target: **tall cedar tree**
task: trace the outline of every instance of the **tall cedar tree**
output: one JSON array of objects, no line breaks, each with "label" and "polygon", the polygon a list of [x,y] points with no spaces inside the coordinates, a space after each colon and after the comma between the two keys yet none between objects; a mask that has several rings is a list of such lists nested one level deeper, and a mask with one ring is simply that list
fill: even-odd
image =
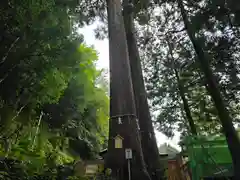
[{"label": "tall cedar tree", "polygon": [[[128,173],[127,162],[125,158],[125,148],[131,148],[133,153],[133,158],[131,161],[131,173],[132,179],[141,180],[147,180],[151,179],[147,171],[143,156],[139,134],[138,126],[136,118],[136,113],[134,99],[131,76],[129,61],[129,57],[127,47],[126,37],[123,20],[120,0],[107,0],[108,23],[109,37],[110,71],[110,114],[109,133],[108,152],[106,165],[112,169],[113,175],[117,176],[118,179],[123,180],[128,179]],[[115,148],[114,139],[119,134],[123,139],[123,148]]]},{"label": "tall cedar tree", "polygon": [[147,166],[148,171],[153,180],[158,180],[163,178],[162,168],[160,162],[159,154],[155,135],[154,130],[151,119],[147,98],[142,71],[141,62],[139,54],[135,35],[135,31],[133,19],[133,11],[131,2],[125,0],[123,9],[123,14],[125,26],[125,30],[127,38],[127,41],[129,56],[131,71],[132,80],[135,99],[136,110],[139,121],[140,130],[142,147],[145,161]]}]

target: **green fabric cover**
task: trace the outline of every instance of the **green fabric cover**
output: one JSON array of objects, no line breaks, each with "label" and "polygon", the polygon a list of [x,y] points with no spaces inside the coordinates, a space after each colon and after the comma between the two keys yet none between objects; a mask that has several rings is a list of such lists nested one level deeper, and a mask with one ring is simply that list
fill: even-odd
[{"label": "green fabric cover", "polygon": [[227,176],[231,176],[233,174],[232,165],[231,155],[230,155],[226,141],[224,137],[195,137],[191,136],[193,137],[188,137],[185,139],[184,144],[186,147],[186,153],[188,154],[189,160],[190,168],[192,172],[192,176],[193,180],[199,180],[203,177]]}]

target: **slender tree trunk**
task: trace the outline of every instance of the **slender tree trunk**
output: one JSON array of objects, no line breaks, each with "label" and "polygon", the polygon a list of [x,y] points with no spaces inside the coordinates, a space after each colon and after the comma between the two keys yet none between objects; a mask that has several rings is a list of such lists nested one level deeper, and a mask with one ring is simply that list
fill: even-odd
[{"label": "slender tree trunk", "polygon": [[9,54],[19,40],[21,38],[19,37],[17,38],[16,38],[14,42],[13,42],[6,53],[3,57],[1,61],[0,60],[0,65],[5,62]]},{"label": "slender tree trunk", "polygon": [[155,135],[154,130],[151,119],[147,98],[147,94],[145,88],[140,58],[137,45],[135,34],[135,30],[133,20],[133,12],[129,8],[129,0],[124,0],[127,2],[123,2],[124,6],[123,15],[124,16],[125,30],[127,38],[127,43],[128,47],[132,78],[135,100],[137,116],[139,120],[142,147],[145,161],[147,166],[148,171],[153,180],[158,180],[163,178],[163,172],[161,172],[161,168],[163,168],[160,163],[160,161],[158,149]]},{"label": "slender tree trunk", "polygon": [[183,86],[179,76],[179,74],[175,66],[173,54],[172,49],[173,51],[172,45],[169,41],[167,36],[167,42],[169,50],[169,51],[171,58],[171,62],[170,62],[172,65],[173,70],[176,77],[179,93],[179,94],[181,98],[183,103],[183,107],[187,118],[191,133],[194,135],[198,135],[197,134],[196,126],[195,125],[192,117],[190,108],[187,100],[185,94],[184,86]]},{"label": "slender tree trunk", "polygon": [[218,112],[218,115],[222,125],[224,133],[225,134],[228,145],[232,158],[234,169],[235,180],[239,180],[240,178],[240,141],[238,137],[237,133],[233,125],[233,122],[230,114],[224,102],[217,83],[216,81],[209,63],[210,59],[208,54],[204,52],[201,46],[197,40],[194,33],[191,28],[191,25],[188,19],[182,0],[178,0],[178,5],[180,9],[183,20],[189,37],[192,43],[197,55],[199,63],[200,63],[202,71],[203,71],[205,76],[208,88],[207,89],[212,98],[213,101]]},{"label": "slender tree trunk", "polygon": [[[109,131],[108,154],[106,163],[107,167],[111,168],[114,175],[120,180],[128,180],[128,166],[125,156],[125,148],[132,148],[133,157],[131,160],[131,179],[136,180],[150,180],[150,177],[147,171],[143,156],[137,121],[136,116],[136,112],[133,92],[128,52],[122,12],[122,6],[120,0],[107,0],[108,21],[109,39],[110,71],[110,116]],[[118,149],[115,144],[115,138],[120,138],[122,138],[122,145]]]},{"label": "slender tree trunk", "polygon": [[187,118],[191,133],[194,135],[197,135],[197,132],[196,127],[193,120],[191,113],[191,112],[187,99],[186,99],[183,85],[181,83],[179,75],[176,69],[174,69],[174,71],[177,81],[179,93],[183,103],[183,107]]},{"label": "slender tree trunk", "polygon": [[39,128],[42,120],[43,114],[43,112],[41,112],[38,122],[36,131],[34,137],[32,145],[32,149],[34,149],[35,144],[37,137],[39,133]]}]

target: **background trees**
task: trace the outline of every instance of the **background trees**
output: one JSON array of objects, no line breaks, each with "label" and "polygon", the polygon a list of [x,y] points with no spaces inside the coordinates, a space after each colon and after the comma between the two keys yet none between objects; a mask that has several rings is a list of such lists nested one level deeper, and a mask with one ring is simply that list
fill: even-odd
[{"label": "background trees", "polygon": [[[195,120],[197,126],[199,121],[201,126],[208,126],[208,128],[198,128],[198,131],[209,134],[215,131],[220,132],[221,125],[223,132],[226,137],[233,161],[236,178],[239,178],[238,171],[239,164],[238,149],[240,145],[233,123],[238,121],[238,114],[235,110],[238,105],[234,103],[238,101],[233,92],[231,81],[237,83],[238,65],[233,65],[238,62],[237,55],[230,50],[233,48],[240,48],[234,45],[230,48],[231,44],[238,43],[238,27],[232,23],[237,21],[238,14],[235,7],[232,9],[232,1],[193,1],[187,2],[179,0],[180,1],[163,1],[159,3],[159,7],[154,9],[161,14],[158,16],[152,14],[152,18],[156,21],[150,21],[153,25],[144,29],[147,31],[139,36],[143,43],[151,42],[150,47],[140,46],[153,53],[145,54],[146,59],[151,55],[153,60],[152,63],[146,63],[147,71],[150,75],[148,77],[150,97],[153,103],[162,102],[161,110],[158,116],[158,122],[168,127],[166,133],[171,136],[173,127],[179,126],[184,131],[181,125],[187,122],[190,124],[186,126],[194,135],[197,129],[193,124],[196,114],[200,118]],[[162,80],[167,84],[164,93],[169,90],[164,98],[159,98],[163,82],[156,88],[156,84],[160,75],[166,79]],[[156,57],[159,58],[165,57],[166,62],[156,62]],[[157,48],[153,50],[152,45],[153,43]],[[175,94],[177,86],[179,93]],[[168,71],[161,71],[167,67]],[[187,81],[186,77],[193,79]],[[187,92],[189,87],[192,92]],[[182,101],[177,101],[180,97]],[[193,105],[190,101],[194,100]],[[166,73],[172,72],[170,75]],[[196,95],[198,96],[195,100]]]},{"label": "background trees", "polygon": [[[192,46],[185,29],[178,6],[174,1],[163,1],[155,5],[147,25],[138,25],[138,37],[141,55],[144,60],[143,62],[145,77],[150,100],[152,104],[152,111],[155,111],[154,116],[160,115],[157,121],[161,123],[162,129],[165,129],[167,134],[171,136],[171,129],[179,127],[184,130],[182,122],[186,115],[183,110],[183,106],[180,95],[177,90],[178,86],[175,74],[174,69],[178,71],[179,77],[185,91],[185,95],[189,104],[191,110],[191,114],[196,124],[199,133],[210,133],[214,132],[214,127],[219,131],[217,116],[216,109],[211,101],[210,97],[205,88],[206,83],[198,62],[193,62],[197,58],[195,51]],[[187,11],[191,21],[191,28],[195,32],[197,40],[204,44],[203,48],[214,57],[211,61],[211,65],[218,82],[225,101],[228,105],[235,122],[239,121],[236,111],[237,107],[236,98],[231,93],[237,94],[239,92],[232,90],[226,90],[232,86],[230,85],[232,81],[236,82],[237,77],[231,79],[230,76],[237,76],[238,68],[238,58],[237,51],[234,53],[231,49],[239,47],[232,44],[238,42],[237,34],[238,30],[237,27],[229,28],[227,19],[220,19],[228,16],[227,13],[218,14],[216,8],[220,9],[219,2],[211,2],[205,1],[202,3],[196,1],[183,4],[189,9]],[[237,9],[231,10],[230,2],[228,9],[229,13],[232,11],[232,22],[237,20],[235,14]],[[209,13],[213,16],[211,20]],[[171,49],[169,49],[169,42],[171,45]],[[164,128],[167,126],[171,126],[171,128]],[[203,122],[205,127],[201,126]],[[171,50],[173,54],[171,58]]]},{"label": "background trees", "polygon": [[26,167],[36,168],[36,170],[31,169],[35,174],[44,172],[46,163],[49,168],[68,162],[73,162],[73,156],[76,155],[82,159],[93,158],[100,149],[105,145],[108,132],[108,99],[104,81],[104,77],[101,70],[96,69],[95,64],[97,57],[96,51],[91,47],[87,47],[83,42],[83,37],[76,32],[78,25],[89,19],[75,12],[79,5],[72,1],[18,1],[12,0],[8,2],[4,1],[0,3],[1,20],[0,51],[0,98],[1,102],[0,113],[0,126],[1,132],[0,137],[0,148],[1,156],[22,160],[28,164]]}]

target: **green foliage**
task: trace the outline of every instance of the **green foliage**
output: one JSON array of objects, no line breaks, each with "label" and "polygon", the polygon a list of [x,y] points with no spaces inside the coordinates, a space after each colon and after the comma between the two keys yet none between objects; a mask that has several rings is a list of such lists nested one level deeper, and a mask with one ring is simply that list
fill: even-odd
[{"label": "green foliage", "polygon": [[[0,23],[4,25],[0,30],[0,98],[1,102],[0,111],[0,157],[6,157],[1,160],[2,164],[6,163],[8,167],[17,166],[15,172],[4,166],[0,167],[2,179],[59,179],[58,176],[69,177],[73,175],[72,169],[68,175],[60,175],[63,171],[58,168],[64,165],[64,169],[71,169],[74,165],[65,166],[72,163],[77,159],[89,159],[94,157],[99,150],[105,146],[108,132],[108,98],[104,82],[96,79],[103,79],[101,71],[96,69],[95,63],[98,59],[96,51],[84,44],[82,36],[77,33],[76,24],[83,24],[93,17],[78,17],[77,9],[84,7],[83,3],[79,8],[75,1],[46,0],[42,1],[11,0],[7,2],[0,2]],[[7,161],[14,161],[10,165]]]},{"label": "green foliage", "polygon": [[[191,114],[197,128],[199,134],[217,134],[222,133],[217,111],[206,89],[207,85],[198,63],[195,61],[197,57],[186,32],[182,25],[183,23],[176,1],[162,1],[148,11],[157,12],[152,14],[147,25],[142,25],[138,26],[138,41],[143,62],[146,84],[151,104],[152,114],[155,120],[156,127],[170,137],[173,136],[175,131],[180,131],[183,137],[189,132],[189,126],[178,87],[179,82],[184,90],[184,94],[190,108]],[[236,7],[239,3],[230,1],[207,1],[189,1],[185,4],[191,24],[191,28],[194,32],[199,43],[201,43],[203,49],[210,54],[212,60],[210,63],[215,75],[225,102],[233,118],[235,123],[239,123],[239,98],[238,94],[239,70],[239,26],[236,22],[237,21]],[[174,68],[180,76],[180,81],[178,81],[175,75]],[[170,56],[169,43],[172,44],[172,51],[173,57]]]}]

